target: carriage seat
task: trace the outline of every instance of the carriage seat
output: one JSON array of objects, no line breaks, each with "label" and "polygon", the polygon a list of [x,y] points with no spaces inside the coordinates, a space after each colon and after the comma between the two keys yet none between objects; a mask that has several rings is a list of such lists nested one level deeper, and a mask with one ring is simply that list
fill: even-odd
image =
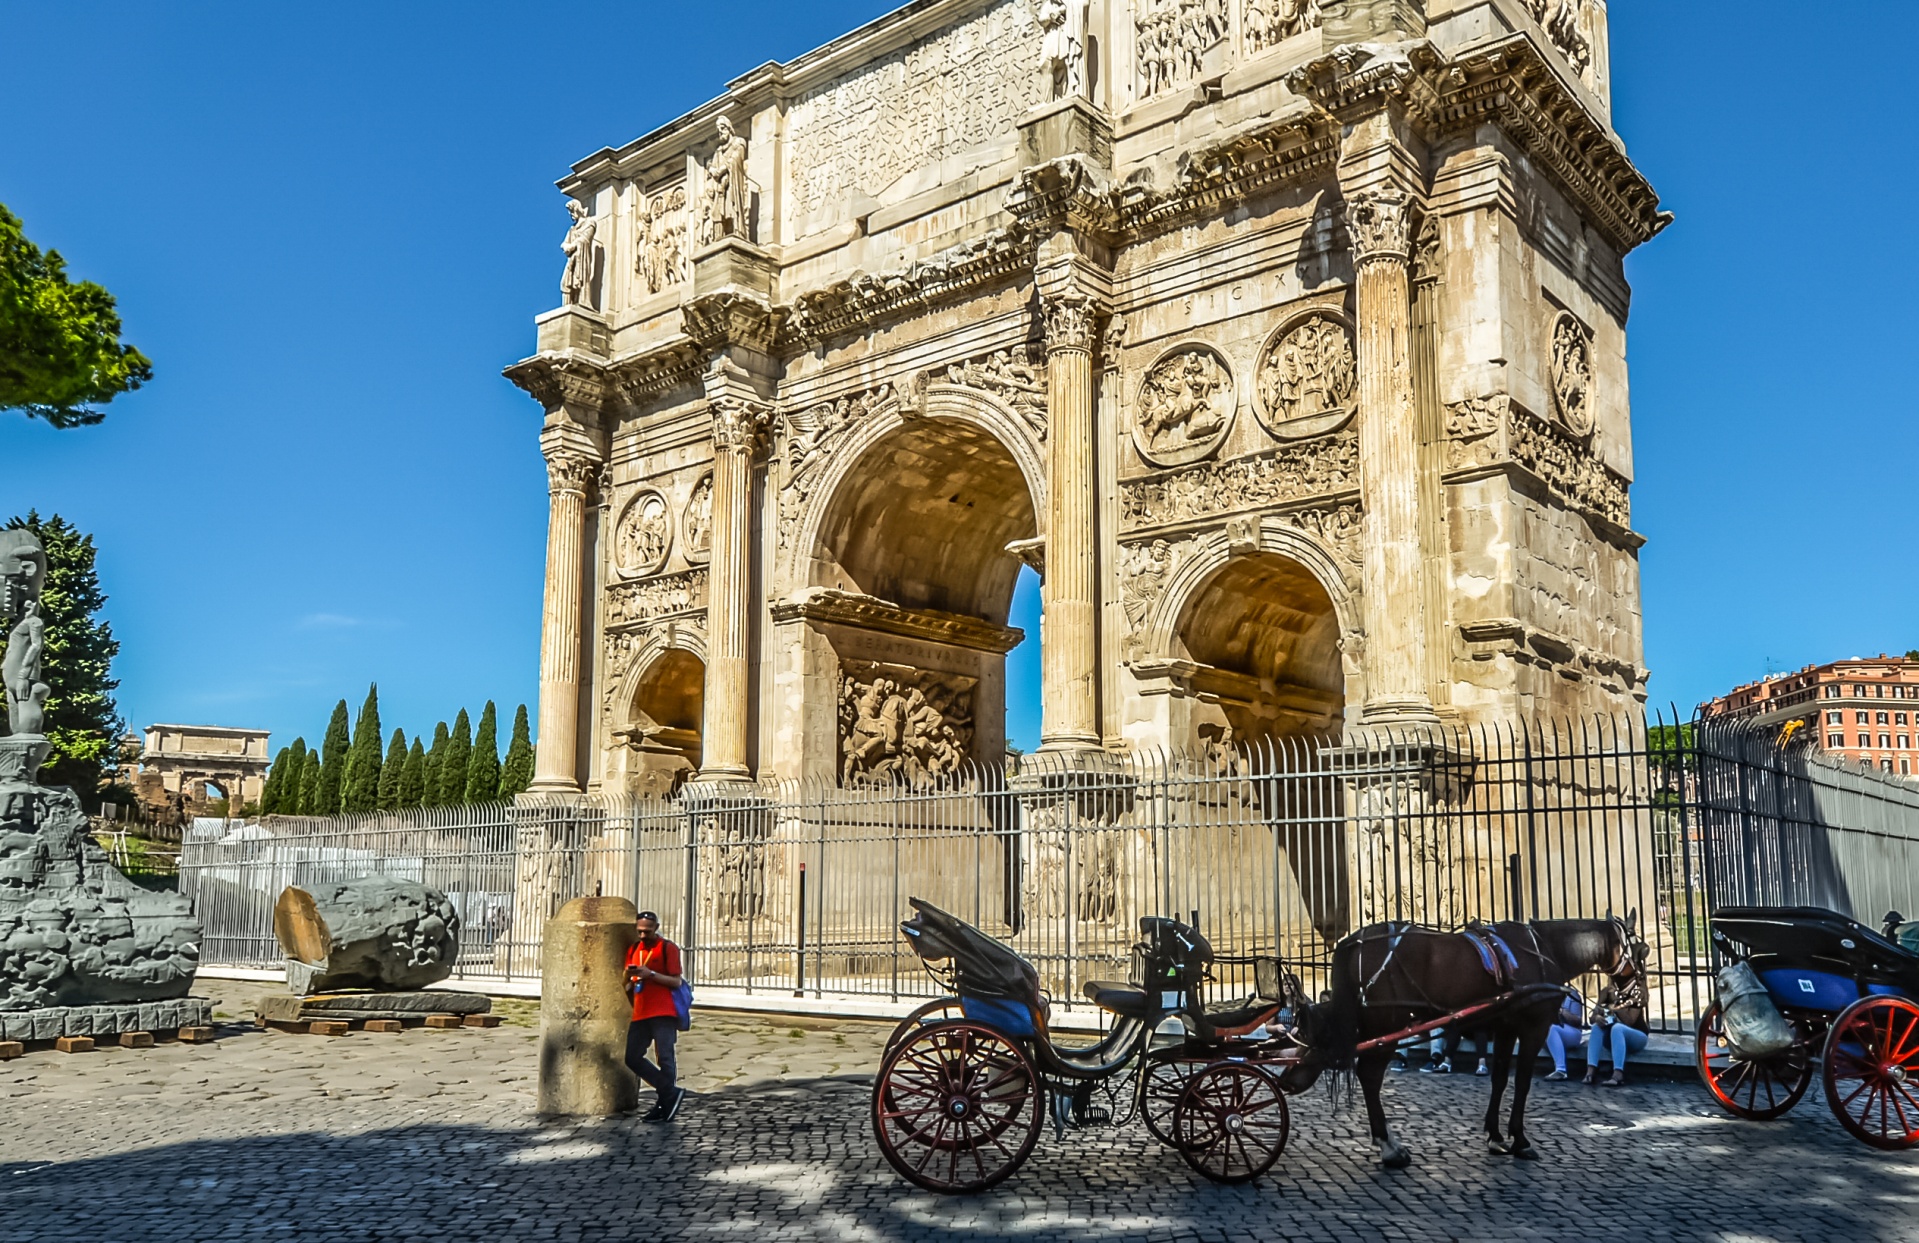
[{"label": "carriage seat", "polygon": [[1088,981],[1084,986],[1084,995],[1098,1008],[1120,1016],[1144,1020],[1152,1019],[1158,1011],[1155,998],[1139,985],[1126,982]]}]

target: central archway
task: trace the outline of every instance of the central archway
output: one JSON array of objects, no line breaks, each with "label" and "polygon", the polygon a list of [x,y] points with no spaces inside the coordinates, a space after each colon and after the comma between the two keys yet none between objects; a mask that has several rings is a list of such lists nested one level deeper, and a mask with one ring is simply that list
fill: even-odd
[{"label": "central archway", "polygon": [[790,635],[806,719],[804,772],[849,783],[939,778],[970,764],[998,766],[1005,750],[1006,654],[1025,637],[1007,624],[1022,557],[1039,539],[1041,461],[1017,418],[987,396],[953,386],[935,385],[929,390],[924,416],[904,419],[895,408],[878,412],[848,437],[821,481],[803,533],[800,591],[774,620],[797,627]]}]

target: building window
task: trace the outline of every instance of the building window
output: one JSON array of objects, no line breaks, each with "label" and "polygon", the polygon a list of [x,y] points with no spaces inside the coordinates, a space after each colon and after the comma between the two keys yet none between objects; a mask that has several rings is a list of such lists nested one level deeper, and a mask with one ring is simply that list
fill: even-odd
[{"label": "building window", "polygon": [[1893,772],[1893,763],[1890,758],[1880,760],[1880,765],[1883,770],[1888,773]]},{"label": "building window", "polygon": [[1880,749],[1891,749],[1891,736],[1888,734],[1883,734],[1878,735]]},{"label": "building window", "polygon": [[1899,712],[1894,714],[1894,723],[1900,725],[1904,725],[1908,723],[1906,712]]},{"label": "building window", "polygon": [[1890,724],[1889,715],[1887,712],[1882,711],[1877,713],[1877,719],[1876,723],[1882,725]]},{"label": "building window", "polygon": [[1902,734],[1898,736],[1897,743],[1899,749],[1904,750],[1910,749],[1910,735]]},{"label": "building window", "polygon": [[1829,698],[1836,698],[1840,697],[1842,690],[1840,686],[1836,684],[1827,684],[1824,690],[1824,697]]},{"label": "building window", "polygon": [[1830,725],[1838,725],[1843,724],[1843,713],[1838,711],[1829,711],[1827,714],[1827,723]]},{"label": "building window", "polygon": [[1910,760],[1902,758],[1900,761],[1900,773],[1903,775],[1910,775]]},{"label": "building window", "polygon": [[1858,684],[1852,684],[1851,689],[1852,697],[1865,697],[1867,692],[1865,686]]},{"label": "building window", "polygon": [[1869,749],[1871,746],[1871,739],[1869,734],[1862,733],[1857,735],[1857,747],[1861,749]]},{"label": "building window", "polygon": [[1870,714],[1864,711],[1860,711],[1855,713],[1855,723],[1860,724],[1870,724]]},{"label": "building window", "polygon": [[1844,734],[1829,734],[1827,738],[1827,745],[1829,749],[1843,749],[1844,745]]}]

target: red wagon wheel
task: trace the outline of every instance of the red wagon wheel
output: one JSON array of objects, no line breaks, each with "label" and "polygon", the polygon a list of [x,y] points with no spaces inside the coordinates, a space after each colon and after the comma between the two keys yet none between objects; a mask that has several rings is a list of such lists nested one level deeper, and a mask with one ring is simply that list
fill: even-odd
[{"label": "red wagon wheel", "polygon": [[1217,1183],[1247,1183],[1270,1169],[1284,1149],[1290,1131],[1289,1108],[1276,1076],[1251,1062],[1216,1062],[1192,1077],[1175,1110],[1173,1122],[1174,1143],[1190,1167]]},{"label": "red wagon wheel", "polygon": [[1139,1109],[1141,1119],[1152,1136],[1162,1144],[1175,1147],[1173,1124],[1175,1110],[1190,1080],[1205,1063],[1185,1056],[1179,1049],[1149,1055],[1141,1078]]},{"label": "red wagon wheel", "polygon": [[1695,1040],[1696,1063],[1702,1079],[1717,1101],[1728,1111],[1741,1118],[1759,1121],[1776,1119],[1792,1109],[1803,1096],[1813,1077],[1812,1056],[1803,1029],[1794,1023],[1795,1044],[1786,1051],[1770,1058],[1748,1060],[1736,1056],[1725,1032],[1721,1007],[1715,1001],[1701,1018]]},{"label": "red wagon wheel", "polygon": [[1900,997],[1874,996],[1853,1003],[1834,1021],[1823,1053],[1825,1093],[1833,1113],[1853,1136],[1872,1146],[1892,1150],[1909,1148],[1919,1143],[1919,1005]]},{"label": "red wagon wheel", "polygon": [[887,1040],[882,1056],[883,1062],[909,1034],[935,1022],[963,1017],[962,1003],[957,997],[944,997],[923,1004],[914,1009],[897,1025]]},{"label": "red wagon wheel", "polygon": [[1031,1153],[1040,1131],[1043,1091],[1031,1060],[1018,1043],[992,1027],[962,1019],[931,1024],[905,1037],[883,1062],[874,1089],[873,1121],[876,1138],[887,1161],[904,1177],[922,1188],[941,1193],[972,1193],[991,1187],[1015,1172]]}]

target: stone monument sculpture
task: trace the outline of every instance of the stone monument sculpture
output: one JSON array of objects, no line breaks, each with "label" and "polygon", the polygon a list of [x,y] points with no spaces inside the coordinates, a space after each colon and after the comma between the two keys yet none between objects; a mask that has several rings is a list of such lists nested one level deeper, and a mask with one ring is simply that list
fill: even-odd
[{"label": "stone monument sculpture", "polygon": [[576,200],[569,200],[568,209],[572,222],[561,246],[567,258],[562,280],[562,291],[567,304],[596,309],[593,284],[597,259],[596,233],[597,225],[583,204]]},{"label": "stone monument sculpture", "polygon": [[309,889],[291,886],[282,891],[274,909],[275,936],[287,956],[288,986],[294,993],[309,994],[348,989],[398,991],[419,989],[450,977],[458,951],[460,918],[445,894],[421,883],[379,876],[369,876]]},{"label": "stone monument sculpture", "polygon": [[46,552],[36,537],[23,530],[0,531],[0,615],[13,622],[4,663],[7,725],[0,733],[0,1042],[173,1030],[198,1031],[210,1021],[211,1001],[187,997],[198,965],[200,929],[188,898],[143,890],[126,879],[88,835],[88,819],[73,791],[39,784],[36,777],[51,748],[42,731],[48,686],[43,676],[45,644],[39,597],[46,577]]},{"label": "stone monument sculpture", "polygon": [[1086,92],[1085,64],[1088,0],[1042,0],[1036,17],[1044,32],[1041,56],[1042,87],[1047,98],[1057,100],[1084,96]]},{"label": "stone monument sculpture", "polygon": [[748,187],[746,173],[748,146],[746,139],[738,135],[731,120],[723,116],[718,120],[719,146],[705,167],[706,179],[702,244],[711,244],[731,235],[750,241],[748,222]]}]

